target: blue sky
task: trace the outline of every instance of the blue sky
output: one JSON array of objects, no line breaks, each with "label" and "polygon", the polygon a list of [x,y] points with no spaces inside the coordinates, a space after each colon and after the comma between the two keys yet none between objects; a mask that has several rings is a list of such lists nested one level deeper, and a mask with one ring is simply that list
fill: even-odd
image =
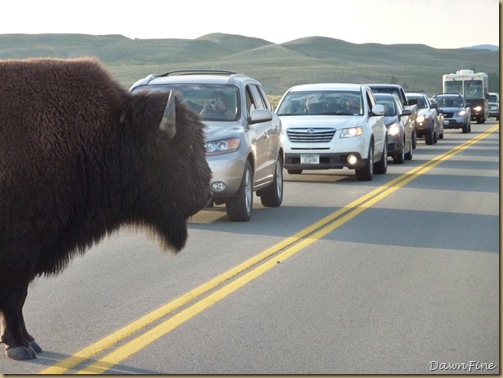
[{"label": "blue sky", "polygon": [[244,2],[237,0],[120,0],[11,0],[2,2],[1,11],[0,34],[21,33],[77,33],[98,35],[111,34],[121,34],[130,38],[173,38],[192,39],[207,34],[217,32],[261,38],[277,44],[304,37],[323,36],[344,40],[352,43],[413,44],[424,44],[437,48],[453,48],[484,44],[499,45],[500,24],[499,19],[499,0],[312,0],[302,1],[280,0],[257,0]]}]

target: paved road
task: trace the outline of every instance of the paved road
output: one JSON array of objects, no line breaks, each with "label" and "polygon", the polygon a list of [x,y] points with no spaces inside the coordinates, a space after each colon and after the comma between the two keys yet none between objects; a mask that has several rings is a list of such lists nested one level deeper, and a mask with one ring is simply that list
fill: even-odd
[{"label": "paved road", "polygon": [[33,373],[246,374],[416,374],[456,372],[499,373],[499,129],[491,122],[473,126],[470,135],[447,129],[443,140],[430,147],[420,140],[412,161],[397,166],[390,161],[387,175],[377,175],[373,182],[357,182],[351,170],[310,172],[297,176],[285,174],[285,203],[278,209],[262,208],[257,200],[251,223],[228,223],[223,207],[200,212],[191,221],[187,248],[177,255],[161,254],[155,243],[139,232],[123,230],[90,249],[84,257],[76,258],[61,276],[37,279],[30,288],[24,314],[28,328],[45,350],[35,361],[19,362],[0,357],[0,373]]}]

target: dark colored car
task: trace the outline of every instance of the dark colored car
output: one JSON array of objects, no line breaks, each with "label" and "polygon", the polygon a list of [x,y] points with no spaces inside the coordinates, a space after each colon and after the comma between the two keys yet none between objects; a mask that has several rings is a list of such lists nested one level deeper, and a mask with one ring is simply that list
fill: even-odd
[{"label": "dark colored car", "polygon": [[416,136],[415,123],[410,120],[411,110],[403,108],[401,103],[397,96],[387,93],[374,93],[376,103],[384,106],[384,120],[388,135],[388,142],[387,146],[388,156],[393,158],[394,162],[398,164],[403,164],[405,160],[411,160],[413,155],[414,143]]},{"label": "dark colored car", "polygon": [[436,100],[439,112],[443,113],[444,119],[444,129],[457,129],[461,128],[463,133],[467,133],[471,131],[471,105],[465,102],[464,97],[458,94],[439,94],[432,97]]}]

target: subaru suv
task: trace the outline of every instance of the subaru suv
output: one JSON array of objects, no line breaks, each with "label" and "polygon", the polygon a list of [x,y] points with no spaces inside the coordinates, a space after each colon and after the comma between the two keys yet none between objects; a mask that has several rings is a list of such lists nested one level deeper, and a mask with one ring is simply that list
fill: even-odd
[{"label": "subaru suv", "polygon": [[332,83],[318,83],[293,86],[284,94],[278,105],[277,113],[280,117],[284,126],[285,156],[285,167],[289,174],[301,174],[303,170],[322,170],[347,168],[355,171],[356,180],[369,181],[373,179],[374,173],[385,174],[387,170],[387,129],[384,122],[384,106],[376,103],[374,95],[367,85]]},{"label": "subaru suv", "polygon": [[283,199],[283,149],[281,139],[281,121],[275,113],[261,84],[256,80],[245,75],[227,71],[205,70],[185,70],[150,75],[138,81],[129,90],[133,92],[142,91],[174,91],[183,99],[188,107],[200,115],[202,122],[206,125],[205,132],[206,157],[213,174],[210,184],[213,196],[213,204],[218,205],[225,204],[227,216],[232,221],[249,221],[252,214],[254,192],[258,195],[263,205],[269,207],[279,207]]},{"label": "subaru suv", "polygon": [[443,114],[444,120],[444,129],[462,129],[462,133],[469,133],[471,130],[471,104],[465,102],[464,97],[458,94],[452,93],[454,94],[439,94],[432,97],[437,101],[438,111]]}]

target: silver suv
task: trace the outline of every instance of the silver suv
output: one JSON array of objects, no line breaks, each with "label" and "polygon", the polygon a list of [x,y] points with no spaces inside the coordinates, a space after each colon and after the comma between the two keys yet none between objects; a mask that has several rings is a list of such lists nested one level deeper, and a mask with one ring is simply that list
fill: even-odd
[{"label": "silver suv", "polygon": [[267,96],[260,83],[248,76],[227,71],[203,70],[187,70],[183,71],[173,71],[158,75],[150,75],[138,81],[131,87],[129,91],[154,90],[166,91],[173,90],[183,98],[187,106],[199,114],[202,120],[206,124],[205,135],[207,152],[206,157],[213,174],[210,185],[213,195],[213,203],[217,205],[225,204],[228,218],[232,221],[248,221],[252,214],[254,191],[259,196],[263,205],[269,207],[277,207],[281,205],[283,197],[283,148],[281,140],[281,121],[272,109]]}]

